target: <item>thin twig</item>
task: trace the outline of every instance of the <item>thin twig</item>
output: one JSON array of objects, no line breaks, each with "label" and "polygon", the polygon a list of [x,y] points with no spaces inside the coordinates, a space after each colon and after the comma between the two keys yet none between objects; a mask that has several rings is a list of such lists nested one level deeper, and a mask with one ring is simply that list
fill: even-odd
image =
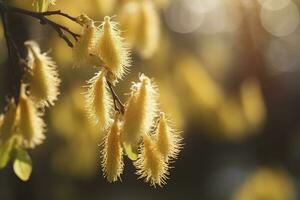
[{"label": "thin twig", "polygon": [[56,11],[51,11],[41,12],[41,14],[45,16],[58,15],[62,16],[69,19],[74,22],[80,24],[78,25],[82,25],[77,21],[77,18],[75,17],[73,17],[65,13],[61,12],[61,10],[54,10]]},{"label": "thin twig", "polygon": [[[111,92],[113,98],[115,109],[121,113],[122,114],[124,114],[125,110],[125,106],[124,105],[116,93],[113,88],[112,83],[107,80],[107,83]],[[118,105],[116,104],[117,102],[118,104]]]},{"label": "thin twig", "polygon": [[73,32],[69,29],[68,28],[53,21],[47,18],[47,16],[54,15],[60,15],[65,17],[73,21],[78,23],[75,17],[72,17],[67,14],[63,13],[60,10],[56,11],[38,12],[34,12],[27,10],[11,6],[6,4],[2,1],[0,1],[0,10],[3,14],[3,12],[10,13],[16,13],[21,14],[35,18],[39,20],[42,25],[47,24],[54,29],[65,42],[72,48],[73,44],[70,40],[65,34],[64,31],[71,35],[77,41],[80,36],[80,35]]}]

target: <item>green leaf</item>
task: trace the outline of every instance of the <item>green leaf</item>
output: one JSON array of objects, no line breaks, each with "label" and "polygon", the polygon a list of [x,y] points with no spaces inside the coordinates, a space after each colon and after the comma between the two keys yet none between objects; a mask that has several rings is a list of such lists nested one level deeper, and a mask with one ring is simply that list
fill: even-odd
[{"label": "green leaf", "polygon": [[23,181],[27,181],[30,177],[32,170],[32,162],[30,157],[26,150],[22,149],[23,148],[18,148],[17,151],[15,160],[13,164],[13,168],[16,175]]},{"label": "green leaf", "polygon": [[0,143],[0,169],[5,168],[8,163],[10,159],[11,152],[12,150],[13,144],[12,140],[7,140],[9,141],[1,142]]},{"label": "green leaf", "polygon": [[130,145],[123,143],[123,148],[125,152],[129,159],[130,158],[132,160],[136,160],[138,156],[137,149],[133,148],[132,145]]}]

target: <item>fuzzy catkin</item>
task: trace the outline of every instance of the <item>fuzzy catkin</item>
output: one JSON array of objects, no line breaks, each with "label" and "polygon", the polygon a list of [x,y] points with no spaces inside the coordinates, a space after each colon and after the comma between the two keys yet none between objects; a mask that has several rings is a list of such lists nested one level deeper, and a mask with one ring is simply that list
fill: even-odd
[{"label": "fuzzy catkin", "polygon": [[27,148],[33,148],[38,145],[42,143],[45,138],[44,132],[45,130],[45,124],[42,118],[41,119],[42,113],[38,111],[31,99],[25,94],[25,89],[22,85],[21,93],[18,106],[19,111],[19,115],[18,132],[22,137],[23,139],[23,145]]},{"label": "fuzzy catkin", "polygon": [[109,16],[104,17],[104,21],[100,27],[100,34],[99,38],[96,43],[95,52],[101,59],[104,63],[104,67],[116,78],[113,79],[121,79],[127,71],[130,65],[130,54],[120,35],[120,31],[118,30],[117,23],[111,21]]},{"label": "fuzzy catkin", "polygon": [[26,44],[28,51],[28,65],[30,70],[27,75],[30,87],[30,91],[32,99],[36,103],[38,107],[43,107],[53,105],[57,98],[59,94],[59,90],[60,80],[58,76],[57,68],[56,63],[52,60],[53,59],[46,54],[48,53],[42,53],[37,43],[33,41],[28,41],[24,43]]},{"label": "fuzzy catkin", "polygon": [[182,146],[181,142],[182,140],[181,136],[170,126],[170,122],[166,119],[165,113],[161,113],[160,116],[158,125],[155,134],[156,140],[156,144],[155,144],[158,150],[162,155],[165,160],[167,161],[170,159],[176,159],[179,152]]},{"label": "fuzzy catkin", "polygon": [[143,0],[141,1],[140,22],[139,27],[137,31],[137,39],[138,37],[137,45],[137,49],[141,56],[146,59],[151,57],[156,51],[159,46],[160,32],[160,26],[159,17],[154,5],[153,1],[149,0]]},{"label": "fuzzy catkin", "polygon": [[93,55],[95,44],[99,36],[98,29],[94,24],[94,22],[86,16],[85,15],[81,15],[78,20],[83,24],[83,31],[80,38],[79,39],[75,44],[73,48],[73,56],[74,66],[77,67],[88,67],[96,65],[101,64],[101,63],[97,56]]},{"label": "fuzzy catkin", "polygon": [[89,86],[86,95],[85,94],[86,100],[86,107],[88,115],[91,121],[96,125],[100,126],[102,130],[106,128],[108,125],[111,119],[112,101],[110,93],[109,95],[108,87],[106,81],[105,72],[101,71],[100,70],[93,78],[88,81]]},{"label": "fuzzy catkin", "polygon": [[139,2],[137,1],[129,1],[125,3],[124,3],[119,12],[118,17],[120,18],[120,22],[122,33],[122,37],[123,35],[125,39],[130,48],[134,47],[135,46],[138,39],[137,35],[141,19],[141,7]]},{"label": "fuzzy catkin", "polygon": [[143,143],[142,150],[141,154],[139,154],[138,158],[134,163],[137,169],[137,174],[140,178],[144,178],[146,182],[150,182],[150,184],[154,186],[158,185],[161,186],[166,183],[167,176],[168,174],[168,170],[167,172],[168,167],[163,158],[156,148],[153,141],[149,135],[145,134],[144,133],[143,139]]},{"label": "fuzzy catkin", "polygon": [[122,148],[120,142],[120,123],[118,117],[116,117],[109,130],[105,138],[104,139],[102,155],[102,168],[104,175],[107,179],[110,182],[114,182],[118,180],[118,177],[120,180],[120,175],[122,174],[123,170],[124,163],[123,162],[123,155]]},{"label": "fuzzy catkin", "polygon": [[132,88],[132,92],[130,97],[126,105],[126,110],[124,116],[124,124],[122,132],[122,138],[123,144],[126,150],[135,152],[137,151],[137,147],[141,138],[142,134],[149,132],[153,123],[154,118],[156,114],[157,108],[157,95],[156,88],[148,77],[144,75],[140,75],[140,82],[133,85]]}]

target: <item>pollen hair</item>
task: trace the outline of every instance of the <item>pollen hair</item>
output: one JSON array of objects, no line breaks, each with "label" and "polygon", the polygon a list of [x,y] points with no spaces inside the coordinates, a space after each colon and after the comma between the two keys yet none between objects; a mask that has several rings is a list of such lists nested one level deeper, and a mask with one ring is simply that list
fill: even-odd
[{"label": "pollen hair", "polygon": [[46,53],[42,53],[37,43],[33,41],[28,41],[24,43],[26,44],[28,51],[28,64],[29,70],[26,74],[29,82],[31,96],[33,100],[39,107],[43,107],[53,105],[57,98],[59,94],[59,90],[60,80],[58,77],[57,67],[55,62]]},{"label": "pollen hair", "polygon": [[137,151],[137,147],[140,141],[142,134],[149,132],[153,123],[157,110],[157,95],[156,88],[150,79],[146,76],[142,74],[140,77],[140,83],[134,83],[131,89],[131,95],[126,105],[126,110],[124,116],[124,124],[122,134],[122,141],[126,151]]},{"label": "pollen hair", "polygon": [[112,103],[111,96],[108,91],[108,87],[106,81],[105,72],[101,71],[99,71],[93,78],[88,81],[88,89],[86,95],[85,94],[86,100],[86,107],[88,115],[90,119],[93,124],[100,126],[102,130],[106,128],[110,122],[111,118]]},{"label": "pollen hair", "polygon": [[107,179],[110,182],[114,182],[118,180],[123,171],[123,155],[121,146],[120,141],[120,122],[118,118],[118,114],[117,114],[106,136],[105,137],[103,145],[102,158],[102,168],[104,175]]},{"label": "pollen hair", "polygon": [[89,18],[89,17],[85,15],[82,15],[78,17],[78,21],[83,24],[83,31],[80,38],[79,39],[75,44],[73,48],[73,54],[74,66],[77,67],[88,67],[93,66],[99,64],[100,61],[99,61],[97,56],[93,55],[95,44],[99,36],[99,32],[98,28],[94,25],[94,21]]},{"label": "pollen hair", "polygon": [[167,161],[170,159],[176,159],[178,154],[180,151],[182,147],[182,139],[178,132],[170,126],[170,122],[166,119],[165,113],[161,112],[157,128],[156,129],[155,136],[156,142],[156,146],[158,150],[162,155],[165,160]]},{"label": "pollen hair", "polygon": [[158,151],[156,148],[151,136],[144,134],[143,139],[143,145],[141,149],[141,154],[139,154],[138,158],[134,163],[137,169],[137,176],[138,174],[140,178],[145,178],[146,183],[147,182],[151,182],[149,183],[154,186],[158,185],[161,186],[165,184],[166,184],[167,174],[168,176],[168,170],[167,172],[168,167],[162,156]]},{"label": "pollen hair", "polygon": [[130,54],[128,49],[124,43],[120,35],[120,31],[118,30],[117,23],[112,21],[110,17],[106,16],[103,22],[100,27],[100,35],[97,41],[95,51],[96,53],[101,59],[104,63],[104,67],[110,72],[111,72],[115,79],[121,79],[127,71],[130,65]]},{"label": "pollen hair", "polygon": [[19,112],[19,114],[18,133],[22,136],[23,140],[23,145],[27,148],[33,148],[38,145],[42,143],[45,138],[44,132],[45,128],[45,126],[44,122],[41,117],[42,113],[38,111],[31,99],[25,94],[25,86],[23,85],[22,84],[20,97],[18,106]]}]

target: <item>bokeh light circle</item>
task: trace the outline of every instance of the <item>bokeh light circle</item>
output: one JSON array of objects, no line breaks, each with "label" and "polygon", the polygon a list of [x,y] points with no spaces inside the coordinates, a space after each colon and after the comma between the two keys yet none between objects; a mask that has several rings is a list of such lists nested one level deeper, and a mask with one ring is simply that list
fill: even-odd
[{"label": "bokeh light circle", "polygon": [[271,10],[278,10],[282,9],[287,6],[289,5],[290,1],[291,0],[258,0],[258,1],[263,8]]},{"label": "bokeh light circle", "polygon": [[218,0],[184,0],[182,2],[186,8],[187,8],[196,13],[206,13],[211,11],[217,7],[217,5],[221,2]]},{"label": "bokeh light circle", "polygon": [[279,37],[286,36],[294,32],[297,28],[299,24],[299,11],[295,3],[291,2],[290,3],[290,4],[282,9],[278,10],[271,10],[263,8],[261,9],[260,16],[261,21],[264,28],[271,34]]},{"label": "bokeh light circle", "polygon": [[188,7],[186,7],[184,3],[181,1],[173,1],[166,10],[164,14],[165,20],[168,27],[172,30],[179,33],[189,33],[193,32],[199,28],[202,23],[204,17],[202,13],[195,12]]}]

